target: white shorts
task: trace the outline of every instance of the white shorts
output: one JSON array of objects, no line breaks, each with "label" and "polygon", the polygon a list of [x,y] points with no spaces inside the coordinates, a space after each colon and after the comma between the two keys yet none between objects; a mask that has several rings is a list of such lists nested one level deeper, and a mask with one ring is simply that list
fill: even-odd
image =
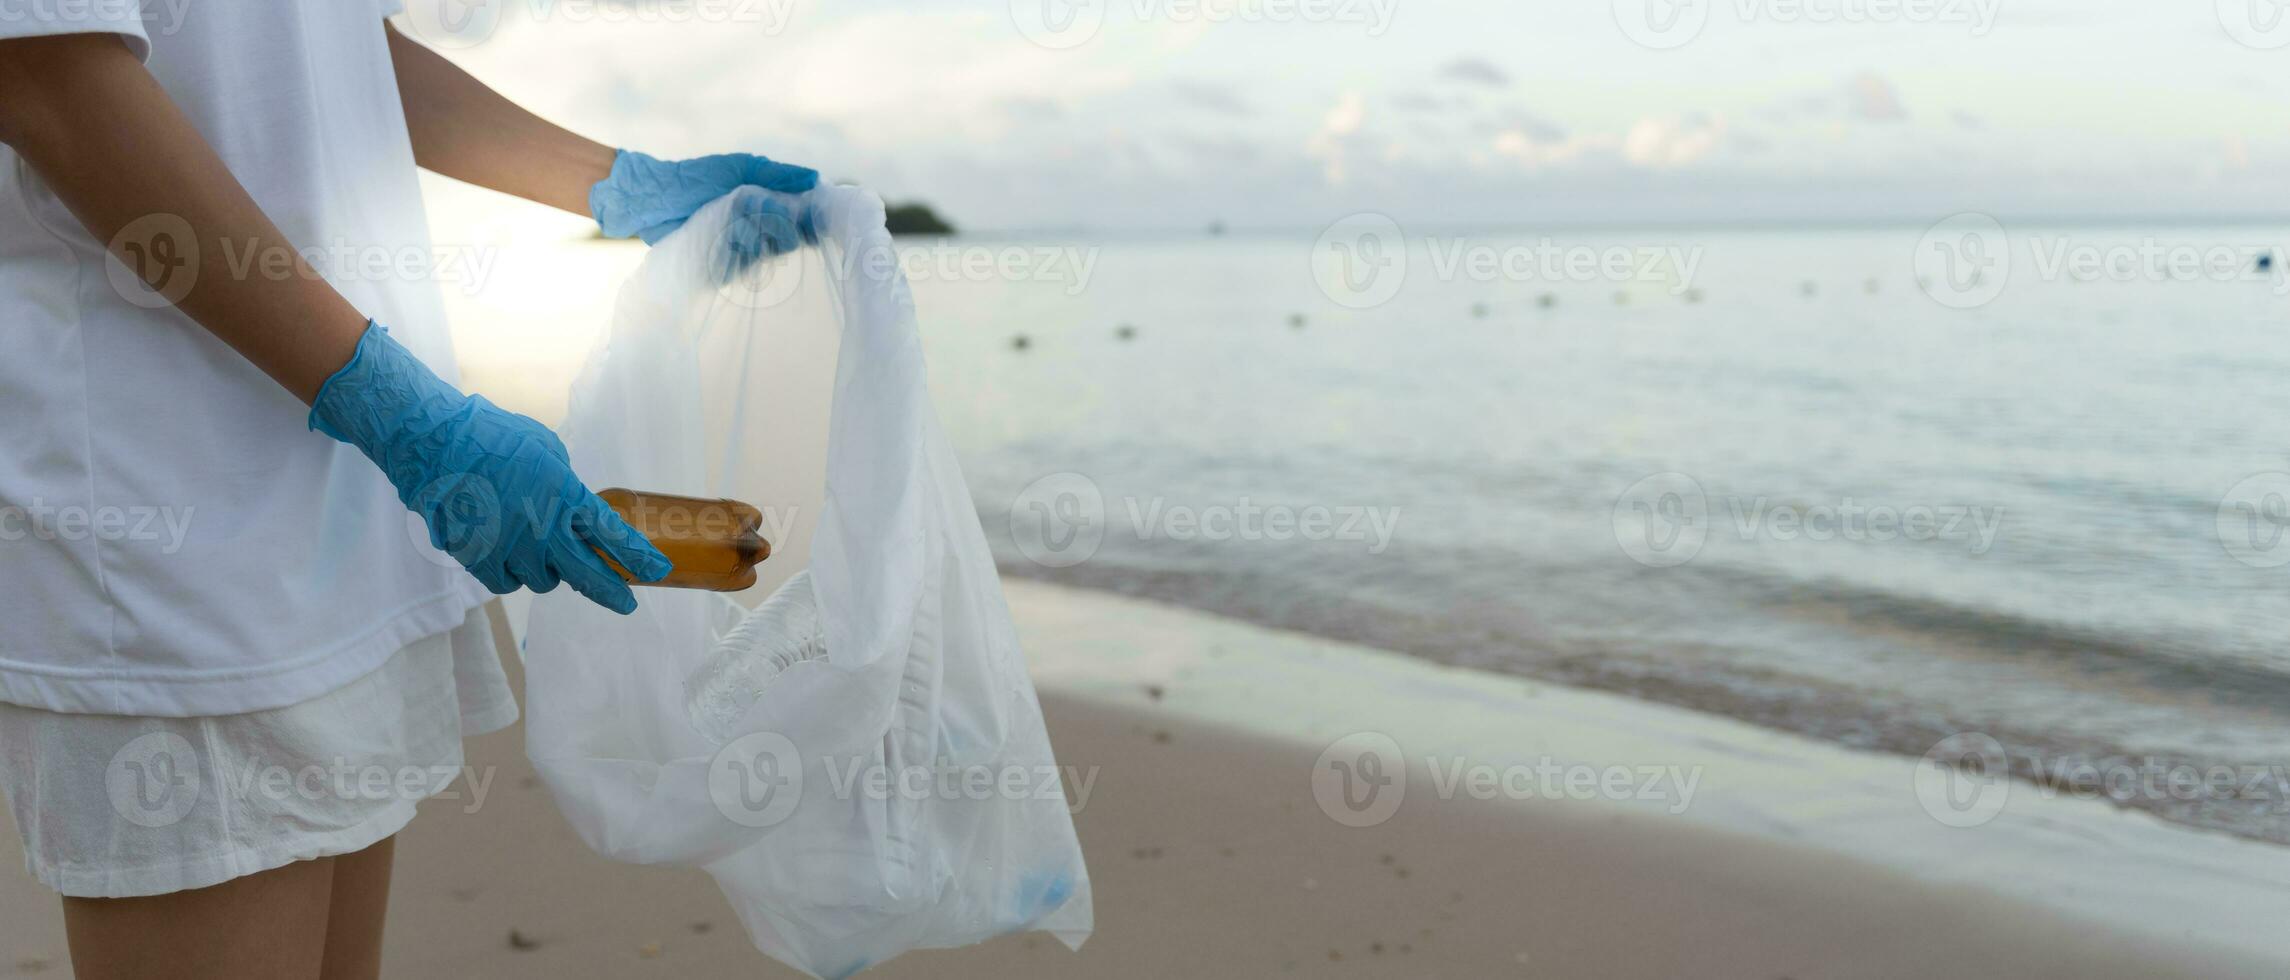
[{"label": "white shorts", "polygon": [[411,820],[417,802],[437,794],[463,772],[462,737],[506,728],[519,714],[499,660],[485,608],[479,607],[458,628],[404,646],[378,669],[332,692],[290,706],[239,715],[169,718],[59,713],[0,702],[0,781],[24,844],[27,867],[41,882],[69,897],[130,897],[197,889],[301,860],[361,850],[397,832]]}]

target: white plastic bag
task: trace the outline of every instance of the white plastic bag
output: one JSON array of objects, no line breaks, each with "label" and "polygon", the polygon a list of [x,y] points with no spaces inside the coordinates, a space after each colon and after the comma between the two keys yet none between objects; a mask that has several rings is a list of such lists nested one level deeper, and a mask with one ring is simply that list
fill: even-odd
[{"label": "white plastic bag", "polygon": [[[809,215],[820,241],[719,288],[709,276],[733,212],[730,196],[708,206],[655,248],[621,291],[611,330],[576,381],[561,434],[588,484],[745,501],[762,509],[772,550],[755,588],[735,596],[667,589],[641,589],[638,613],[620,618],[563,590],[535,599],[526,641],[528,753],[563,811],[592,849],[620,861],[704,866],[720,884],[760,950],[817,976],[845,976],[910,949],[967,944],[1007,932],[1041,928],[1077,947],[1092,928],[1090,886],[1040,712],[974,506],[929,402],[912,300],[896,265],[879,198],[851,188],[824,187],[784,203]],[[806,568],[824,655],[789,663],[759,686],[745,712],[696,726],[685,686],[751,606]]]}]

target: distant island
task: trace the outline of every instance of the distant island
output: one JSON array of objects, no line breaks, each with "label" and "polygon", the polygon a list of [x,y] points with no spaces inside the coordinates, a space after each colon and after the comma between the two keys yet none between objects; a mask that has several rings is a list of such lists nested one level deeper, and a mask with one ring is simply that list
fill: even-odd
[{"label": "distant island", "polygon": [[949,236],[956,233],[956,228],[936,214],[928,205],[920,202],[897,203],[886,206],[886,222],[888,231],[893,235],[922,235]]}]

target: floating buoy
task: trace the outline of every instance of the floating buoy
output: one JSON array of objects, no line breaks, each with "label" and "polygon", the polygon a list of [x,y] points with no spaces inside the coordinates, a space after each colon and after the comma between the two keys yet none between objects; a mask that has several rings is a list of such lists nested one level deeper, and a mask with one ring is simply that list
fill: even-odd
[{"label": "floating buoy", "polygon": [[1684,295],[1685,301],[1690,304],[1695,303],[1700,303],[1703,298],[1703,294],[1701,290],[1697,288],[1691,288],[1686,291]]},{"label": "floating buoy", "polygon": [[1817,284],[1812,281],[1805,281],[1801,287],[1801,291],[1802,295],[1810,297],[1817,293]]},{"label": "floating buoy", "polygon": [[1011,344],[1012,349],[1020,351],[1027,350],[1030,346],[1030,338],[1026,335],[1020,334],[1013,337]]},{"label": "floating buoy", "polygon": [[1124,341],[1133,339],[1137,335],[1137,330],[1135,326],[1128,324],[1123,324],[1118,326],[1115,332],[1117,338]]},{"label": "floating buoy", "polygon": [[1484,303],[1474,303],[1471,309],[1471,313],[1474,318],[1481,319],[1485,318],[1489,312],[1489,307]]},{"label": "floating buoy", "polygon": [[1615,305],[1627,305],[1629,301],[1629,296],[1627,292],[1617,291],[1613,296],[1613,301]]},{"label": "floating buoy", "polygon": [[1554,294],[1546,292],[1542,294],[1538,297],[1538,306],[1545,309],[1553,308],[1556,304],[1557,298]]},{"label": "floating buoy", "polygon": [[1305,315],[1301,313],[1291,313],[1287,319],[1288,324],[1291,328],[1300,329],[1305,325],[1306,321]]},{"label": "floating buoy", "polygon": [[1879,280],[1875,278],[1870,278],[1865,283],[1865,292],[1871,295],[1875,295],[1880,291],[1881,285]]}]

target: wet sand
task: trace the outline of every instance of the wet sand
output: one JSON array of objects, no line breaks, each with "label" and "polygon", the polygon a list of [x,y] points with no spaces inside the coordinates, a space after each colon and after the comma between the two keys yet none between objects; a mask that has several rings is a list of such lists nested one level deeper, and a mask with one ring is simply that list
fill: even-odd
[{"label": "wet sand", "polygon": [[[1937,882],[1880,863],[1670,814],[1562,800],[1483,800],[1413,791],[1385,822],[1359,829],[1332,820],[1312,795],[1311,775],[1324,745],[1204,719],[1216,673],[1171,668],[1169,635],[1188,632],[1203,642],[1312,647],[1328,671],[1361,672],[1346,652],[1317,640],[1265,633],[1182,611],[1016,583],[1012,601],[1044,677],[1044,702],[1061,762],[1096,777],[1076,818],[1094,880],[1097,932],[1079,954],[1044,936],[1012,936],[969,949],[912,953],[869,976],[926,978],[1264,976],[1773,978],[2279,976],[2282,970],[2196,940],[2119,930],[1977,885]],[[587,852],[555,810],[522,756],[522,726],[470,741],[470,762],[492,777],[482,807],[463,799],[434,799],[401,838],[386,973],[405,978],[795,977],[751,949],[725,902],[702,873],[615,865]],[[0,848],[0,976],[69,977],[56,902],[20,869],[12,831]],[[1093,622],[1107,649],[1089,649],[1075,628]],[[1235,667],[1226,688],[1254,683],[1255,668]],[[1144,669],[1115,645],[1150,647]],[[1432,786],[1432,775],[1411,762],[1410,787]],[[1157,676],[1141,684],[1115,682],[1140,668]]]}]

